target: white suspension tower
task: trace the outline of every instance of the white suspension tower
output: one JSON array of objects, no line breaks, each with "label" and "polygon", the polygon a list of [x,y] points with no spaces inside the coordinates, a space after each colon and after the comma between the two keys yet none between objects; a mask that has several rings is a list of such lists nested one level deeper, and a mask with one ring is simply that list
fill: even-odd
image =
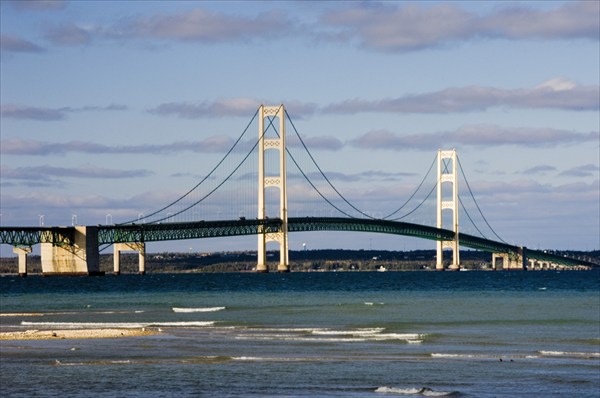
[{"label": "white suspension tower", "polygon": [[[452,213],[452,230],[454,233],[454,239],[450,241],[437,241],[437,253],[436,270],[443,270],[443,249],[448,248],[452,249],[453,255],[453,261],[449,268],[451,270],[458,270],[460,266],[459,243],[458,206],[458,189],[456,151],[454,150],[438,150],[438,173],[437,196],[437,228],[443,228],[443,210],[450,210]],[[443,199],[443,186],[451,183],[452,187],[451,197],[448,201]]]},{"label": "white suspension tower", "polygon": [[[258,234],[258,245],[257,272],[268,272],[268,267],[266,261],[266,243],[272,241],[279,242],[280,250],[280,259],[277,270],[281,272],[289,272],[288,261],[288,238],[286,178],[286,166],[285,117],[285,109],[283,105],[277,106],[265,106],[261,105],[259,109],[258,178],[258,219],[263,220],[267,217],[265,207],[265,189],[272,187],[279,188],[280,195],[279,216],[282,222],[280,232]],[[279,174],[265,176],[265,152],[272,149],[279,151]],[[265,138],[265,118],[279,118],[278,138]],[[267,128],[271,125],[269,121]]]}]

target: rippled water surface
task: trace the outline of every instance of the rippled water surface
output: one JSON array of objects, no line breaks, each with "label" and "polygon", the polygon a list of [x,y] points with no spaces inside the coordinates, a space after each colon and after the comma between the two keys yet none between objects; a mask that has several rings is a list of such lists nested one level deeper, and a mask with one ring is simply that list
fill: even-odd
[{"label": "rippled water surface", "polygon": [[176,274],[130,275],[76,278],[0,277],[1,331],[110,327],[160,329],[158,335],[115,339],[60,339],[40,341],[1,341],[0,378],[3,396],[14,397],[169,397],[173,396],[342,397],[433,396],[495,397],[508,396],[554,397],[597,397],[600,390],[600,271],[561,272],[445,272],[238,274]]}]

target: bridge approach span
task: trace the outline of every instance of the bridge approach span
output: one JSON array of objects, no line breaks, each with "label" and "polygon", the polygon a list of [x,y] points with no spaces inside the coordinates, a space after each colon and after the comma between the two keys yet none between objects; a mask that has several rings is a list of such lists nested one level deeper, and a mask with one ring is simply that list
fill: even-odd
[{"label": "bridge approach span", "polygon": [[[247,219],[174,223],[102,225],[96,226],[98,239],[98,245],[121,243],[164,241],[265,234],[280,232],[282,223],[279,218],[263,219]],[[405,222],[376,219],[324,217],[297,217],[288,219],[288,232],[333,231],[347,231],[392,234],[408,236],[437,241],[454,239],[455,232],[450,230]],[[75,227],[1,227],[0,232],[0,243],[20,247],[30,247],[36,244],[49,243],[59,246],[74,246]],[[459,239],[461,246],[493,253],[504,253],[523,256],[529,259],[544,261],[570,266],[582,265],[596,267],[600,265],[541,251],[528,249],[459,232]]]}]

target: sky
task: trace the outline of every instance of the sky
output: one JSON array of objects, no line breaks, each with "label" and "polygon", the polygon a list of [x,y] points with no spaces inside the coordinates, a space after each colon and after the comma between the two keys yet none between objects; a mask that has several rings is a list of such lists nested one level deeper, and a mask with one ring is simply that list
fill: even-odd
[{"label": "sky", "polygon": [[[599,250],[600,244],[600,1],[455,1],[451,2],[371,1],[264,1],[0,1],[1,34],[0,85],[0,222],[1,226],[93,225],[130,220],[158,208],[189,189],[220,160],[254,115],[259,105],[283,105],[320,167],[342,194],[376,216],[393,210],[417,188],[439,149],[456,149],[470,189],[490,226],[507,242],[538,249]],[[403,237],[329,232],[290,234],[290,249],[338,248],[408,250],[436,247],[432,242]],[[149,243],[149,251],[255,250],[256,237]],[[287,189],[291,216],[307,199],[307,191],[290,178]],[[222,204],[235,208],[234,199],[223,195]],[[0,256],[12,255],[12,248],[2,244]],[[459,184],[459,194],[468,195],[466,184]]]}]

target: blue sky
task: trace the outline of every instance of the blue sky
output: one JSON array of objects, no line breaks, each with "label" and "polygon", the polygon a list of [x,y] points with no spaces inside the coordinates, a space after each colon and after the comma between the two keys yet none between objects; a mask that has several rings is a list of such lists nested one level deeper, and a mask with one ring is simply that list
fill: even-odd
[{"label": "blue sky", "polygon": [[[79,224],[104,224],[109,213],[116,223],[159,208],[192,186],[215,165],[251,119],[259,104],[274,105],[283,103],[322,169],[345,196],[373,214],[389,213],[415,190],[438,150],[456,148],[469,183],[489,224],[506,241],[535,248],[590,250],[599,248],[600,230],[599,146],[600,142],[600,3],[596,1],[466,2],[317,2],[1,1],[1,58],[0,62],[1,142],[0,225],[38,225],[42,214],[45,225],[71,225],[75,214]],[[433,243],[406,238],[331,233],[291,236],[291,248],[353,248],[410,249],[434,247]],[[252,250],[257,239],[249,238],[156,244],[149,250]],[[307,201],[309,193],[289,180],[290,213]],[[12,251],[3,245],[1,256]]]}]

